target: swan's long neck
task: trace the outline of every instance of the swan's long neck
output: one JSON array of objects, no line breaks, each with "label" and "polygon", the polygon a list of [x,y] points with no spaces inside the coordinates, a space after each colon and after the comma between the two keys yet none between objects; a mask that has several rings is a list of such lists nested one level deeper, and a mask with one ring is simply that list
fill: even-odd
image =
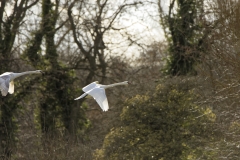
[{"label": "swan's long neck", "polygon": [[116,83],[108,85],[104,85],[105,90],[107,88],[109,88],[121,85],[128,85],[128,84],[125,80],[125,82]]},{"label": "swan's long neck", "polygon": [[38,71],[25,71],[27,72],[15,73],[14,72],[12,79],[14,79],[24,75],[33,74],[40,74],[40,72]]}]

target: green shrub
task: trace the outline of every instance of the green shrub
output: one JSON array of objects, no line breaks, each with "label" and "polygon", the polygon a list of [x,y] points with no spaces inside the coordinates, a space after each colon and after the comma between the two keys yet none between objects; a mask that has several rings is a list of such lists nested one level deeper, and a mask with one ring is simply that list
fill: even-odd
[{"label": "green shrub", "polygon": [[201,156],[205,159],[213,159],[214,152],[208,151],[204,149],[204,145],[213,139],[213,131],[212,127],[215,117],[210,108],[198,106],[194,101],[199,97],[194,92],[194,91],[180,85],[168,84],[161,84],[156,87],[155,92],[144,95],[137,95],[126,102],[121,115],[122,126],[112,129],[110,132],[105,138],[102,148],[96,151],[95,156],[96,159],[109,159],[113,160],[124,159],[158,159],[162,160],[187,159],[196,159]]}]

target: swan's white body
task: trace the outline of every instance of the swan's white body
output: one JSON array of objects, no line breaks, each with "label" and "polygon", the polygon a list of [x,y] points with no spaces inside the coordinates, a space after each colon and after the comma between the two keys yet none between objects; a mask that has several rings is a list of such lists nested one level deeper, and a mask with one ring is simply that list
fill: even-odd
[{"label": "swan's white body", "polygon": [[38,70],[34,71],[28,71],[20,73],[6,72],[0,75],[0,88],[2,96],[6,96],[8,93],[13,94],[14,92],[14,82],[13,80],[18,77],[29,74],[41,74],[42,72],[41,70]]},{"label": "swan's white body", "polygon": [[79,97],[74,100],[76,100],[80,99],[88,95],[91,95],[97,102],[102,109],[103,111],[107,111],[109,108],[108,101],[106,96],[105,89],[116,86],[121,85],[128,85],[128,81],[120,82],[121,83],[116,83],[108,85],[104,85],[98,84],[98,81],[97,81],[95,82],[94,82],[86,86],[82,89],[85,93],[83,94]]}]

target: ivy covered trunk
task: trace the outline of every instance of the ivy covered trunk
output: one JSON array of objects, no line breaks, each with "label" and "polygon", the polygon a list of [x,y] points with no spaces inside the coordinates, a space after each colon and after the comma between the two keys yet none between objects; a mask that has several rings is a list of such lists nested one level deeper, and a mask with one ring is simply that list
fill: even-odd
[{"label": "ivy covered trunk", "polygon": [[[74,134],[77,132],[77,128],[81,129],[87,122],[85,117],[85,113],[78,107],[76,105],[74,99],[76,88],[73,88],[73,84],[76,80],[74,71],[65,67],[65,65],[58,61],[58,57],[57,48],[55,44],[54,38],[57,30],[55,26],[58,18],[59,12],[58,8],[59,6],[59,1],[53,4],[50,0],[42,0],[42,17],[41,28],[35,32],[35,35],[28,47],[27,51],[25,55],[28,60],[30,60],[32,65],[39,68],[43,68],[45,73],[41,81],[42,86],[41,91],[42,97],[40,103],[40,110],[39,117],[41,129],[43,134],[51,135],[55,135],[59,130],[63,130],[70,134]],[[45,40],[46,53],[43,55],[39,54],[43,40]]]},{"label": "ivy covered trunk", "polygon": [[174,76],[191,74],[189,75],[196,75],[197,73],[194,67],[198,61],[200,54],[204,49],[204,42],[203,44],[204,39],[209,32],[206,32],[203,21],[203,0],[175,0],[171,1],[169,8],[168,14],[164,16],[163,10],[161,7],[161,0],[159,0],[159,5],[161,18],[161,22],[164,28],[167,39],[168,37],[169,47],[169,56],[166,71],[169,74]]}]

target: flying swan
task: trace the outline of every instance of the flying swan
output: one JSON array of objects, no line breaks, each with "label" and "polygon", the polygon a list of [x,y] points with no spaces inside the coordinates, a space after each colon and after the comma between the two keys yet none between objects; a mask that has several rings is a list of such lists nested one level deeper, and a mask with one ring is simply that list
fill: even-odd
[{"label": "flying swan", "polygon": [[0,88],[2,96],[6,96],[8,93],[13,94],[14,92],[14,79],[24,75],[33,74],[39,74],[44,73],[40,70],[35,70],[37,71],[28,71],[20,73],[8,72],[6,72],[0,75]]},{"label": "flying swan", "polygon": [[91,95],[97,102],[102,109],[103,111],[107,111],[109,109],[108,102],[105,92],[105,89],[120,85],[128,85],[129,83],[128,81],[120,82],[121,83],[116,83],[108,85],[104,85],[98,84],[98,81],[96,81],[88,85],[81,89],[86,93],[83,94],[79,97],[74,100],[76,100],[80,99],[88,95]]}]

